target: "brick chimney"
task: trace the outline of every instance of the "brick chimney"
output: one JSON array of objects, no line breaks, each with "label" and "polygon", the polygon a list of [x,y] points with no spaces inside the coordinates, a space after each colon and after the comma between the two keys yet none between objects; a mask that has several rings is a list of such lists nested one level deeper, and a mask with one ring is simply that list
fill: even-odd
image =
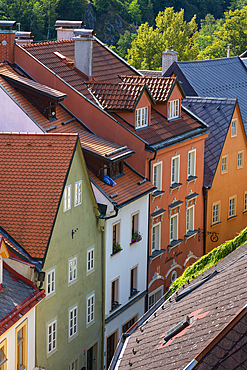
[{"label": "brick chimney", "polygon": [[69,40],[73,38],[75,37],[74,29],[80,28],[85,25],[83,21],[71,21],[61,20],[57,20],[55,24],[56,29],[57,33],[57,40]]},{"label": "brick chimney", "polygon": [[2,61],[7,60],[11,63],[14,63],[14,49],[15,35],[15,31],[11,28],[16,25],[16,21],[0,21],[0,62],[4,62]]},{"label": "brick chimney", "polygon": [[172,47],[171,47],[164,52],[162,52],[162,77],[167,70],[172,64],[175,60],[177,63],[178,53],[174,51]]},{"label": "brick chimney", "polygon": [[81,29],[79,30],[74,30],[75,34],[76,37],[74,38],[75,42],[75,57],[74,55],[75,62],[74,66],[89,78],[93,75],[93,40],[94,30]]}]

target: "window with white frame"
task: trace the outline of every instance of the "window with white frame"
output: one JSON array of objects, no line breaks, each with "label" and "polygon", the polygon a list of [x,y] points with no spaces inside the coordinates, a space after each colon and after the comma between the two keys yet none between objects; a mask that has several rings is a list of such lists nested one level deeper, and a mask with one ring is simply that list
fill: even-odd
[{"label": "window with white frame", "polygon": [[244,197],[244,210],[246,213],[247,209],[247,192],[245,192]]},{"label": "window with white frame", "polygon": [[172,157],[171,162],[171,184],[178,183],[179,183],[179,178],[180,156],[174,156],[176,157]]},{"label": "window with white frame", "polygon": [[148,126],[148,107],[146,107],[142,108],[136,109],[136,128],[140,128],[143,127]]},{"label": "window with white frame", "polygon": [[139,213],[135,213],[137,214],[132,215],[131,230],[131,243],[137,242],[141,240],[141,238],[139,238],[140,233],[139,232]]},{"label": "window with white frame", "polygon": [[94,248],[92,248],[88,250],[87,253],[87,272],[90,272],[94,270]]},{"label": "window with white frame", "polygon": [[69,370],[78,370],[78,359],[77,359],[73,361],[69,364]]},{"label": "window with white frame", "polygon": [[188,234],[188,232],[193,231],[194,231],[194,205],[192,206],[187,208],[186,215],[186,234]]},{"label": "window with white frame", "polygon": [[111,310],[112,310],[116,309],[119,305],[119,278],[118,278],[111,282]]},{"label": "window with white frame", "polygon": [[219,219],[220,215],[220,203],[218,202],[219,203],[214,203],[213,206],[213,210],[212,221],[213,221],[212,223],[214,224],[219,222],[220,218]]},{"label": "window with white frame", "polygon": [[94,318],[95,302],[95,294],[93,294],[88,297],[87,298],[87,325],[93,322],[94,322]]},{"label": "window with white frame", "polygon": [[236,201],[236,197],[231,197],[229,200],[229,218],[235,216],[235,209]]},{"label": "window with white frame", "polygon": [[122,248],[120,246],[120,222],[117,223],[113,225],[112,234],[112,254],[114,254],[121,250]]},{"label": "window with white frame", "polygon": [[69,338],[73,337],[76,333],[77,335],[77,329],[78,311],[78,307],[76,306],[69,310]]},{"label": "window with white frame", "polygon": [[222,171],[220,172],[224,173],[227,172],[227,157],[229,156],[226,156],[222,157]]},{"label": "window with white frame", "polygon": [[69,283],[70,283],[76,280],[77,278],[77,257],[75,257],[69,260],[68,269],[68,279]]},{"label": "window with white frame", "polygon": [[188,177],[191,176],[195,176],[196,160],[196,150],[192,150],[188,152]]},{"label": "window with white frame", "polygon": [[178,240],[178,214],[174,214],[176,215],[172,215],[170,219],[170,242],[172,242],[174,240]]},{"label": "window with white frame", "polygon": [[152,254],[155,250],[160,250],[160,239],[161,227],[160,229],[161,224],[159,223],[152,227],[152,235],[151,246],[151,250]]},{"label": "window with white frame", "polygon": [[46,294],[47,296],[55,292],[55,269],[52,270],[47,273],[47,281]]},{"label": "window with white frame", "polygon": [[130,297],[131,297],[136,294],[138,290],[137,287],[137,265],[136,267],[132,268],[130,272]]},{"label": "window with white frame", "polygon": [[162,190],[162,162],[158,162],[153,165],[153,185],[156,186],[157,190]]},{"label": "window with white frame", "polygon": [[57,320],[54,320],[53,322],[47,325],[47,343],[48,347],[47,350],[48,354],[49,354],[56,349],[57,345]]},{"label": "window with white frame", "polygon": [[237,165],[238,168],[242,168],[243,166],[243,151],[239,151],[241,152],[238,152]]},{"label": "window with white frame", "polygon": [[237,119],[233,119],[235,120],[232,120],[231,129],[231,137],[233,137],[237,135],[236,133],[237,125]]},{"label": "window with white frame", "polygon": [[64,212],[70,209],[71,209],[71,190],[72,186],[70,185],[69,185],[65,187],[64,192]]},{"label": "window with white frame", "polygon": [[163,287],[160,288],[150,294],[148,299],[149,309],[162,297],[163,291]]},{"label": "window with white frame", "polygon": [[82,202],[82,180],[81,180],[75,183],[75,200],[74,205],[77,206],[81,204]]},{"label": "window with white frame", "polygon": [[168,119],[178,118],[179,116],[179,100],[177,99],[178,100],[169,101],[168,114]]}]

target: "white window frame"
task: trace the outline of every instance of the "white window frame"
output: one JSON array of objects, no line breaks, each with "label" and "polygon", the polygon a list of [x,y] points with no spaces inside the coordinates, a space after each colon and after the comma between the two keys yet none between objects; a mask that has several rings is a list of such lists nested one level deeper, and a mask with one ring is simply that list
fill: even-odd
[{"label": "white window frame", "polygon": [[69,365],[68,370],[78,370],[79,357],[78,359],[78,356],[75,360],[71,361]]},{"label": "white window frame", "polygon": [[[178,217],[178,213],[177,213],[173,215],[171,215],[170,220],[170,238],[169,236],[170,243],[175,240],[178,240],[178,224],[179,220]],[[172,220],[176,219],[177,224],[175,225],[176,227],[175,231],[174,228],[174,221]],[[173,231],[172,229],[173,227]]]},{"label": "white window frame", "polygon": [[[193,231],[194,231],[194,227],[195,213],[195,206],[193,205],[189,207],[188,207],[186,211],[186,234],[188,234],[188,232]],[[192,225],[192,230],[190,230],[190,226]]]},{"label": "white window frame", "polygon": [[81,204],[82,204],[82,180],[75,182],[75,194],[74,205],[75,207]]},{"label": "white window frame", "polygon": [[233,196],[229,198],[229,214],[228,212],[229,218],[230,218],[234,217],[236,214],[236,196]]},{"label": "white window frame", "polygon": [[[47,298],[55,294],[55,272],[55,268],[54,268],[50,270],[46,273],[46,296]],[[50,292],[47,291],[49,290],[48,288],[50,287]],[[49,282],[49,277],[51,278]],[[51,275],[53,275],[54,273],[54,276]]]},{"label": "white window frame", "polygon": [[162,161],[153,164],[153,185],[156,186],[157,190],[162,190]]},{"label": "white window frame", "polygon": [[168,111],[168,119],[172,119],[180,117],[179,116],[179,99],[174,100],[170,101],[169,100]]},{"label": "white window frame", "polygon": [[[54,319],[47,323],[47,355],[48,357],[56,351],[57,351],[57,318]],[[49,345],[51,343],[51,348],[49,351]],[[51,333],[49,333],[49,328],[51,328]],[[50,340],[51,338],[51,341]]]},{"label": "white window frame", "polygon": [[[134,295],[137,293],[138,289],[138,264],[134,266],[130,269],[130,297],[136,296]],[[131,294],[131,285],[133,285],[133,289],[137,290],[135,291],[137,292]],[[133,281],[132,282],[131,276],[132,275],[133,277]],[[133,271],[133,275],[132,274],[132,270]]]},{"label": "white window frame", "polygon": [[[188,170],[188,177],[186,178],[189,178],[189,176],[195,176],[196,170],[196,149],[195,149],[188,151],[188,167],[187,172]],[[191,157],[192,155],[192,159]]]},{"label": "white window frame", "polygon": [[212,217],[212,223],[213,225],[219,223],[220,221],[220,202],[215,202],[214,204],[213,202]]},{"label": "white window frame", "polygon": [[146,107],[136,109],[136,129],[142,128],[143,127],[147,127],[148,125],[148,106]]},{"label": "white window frame", "polygon": [[228,155],[226,155],[222,157],[221,169],[221,173],[227,173],[228,171],[227,163],[228,161]]},{"label": "white window frame", "polygon": [[78,304],[75,305],[75,306],[69,309],[68,324],[68,336],[69,342],[72,338],[73,340],[78,334]]},{"label": "white window frame", "polygon": [[92,325],[95,321],[95,292],[91,292],[86,298],[86,327],[88,327]]},{"label": "white window frame", "polygon": [[[151,253],[155,252],[156,250],[160,250],[161,248],[161,223],[159,222],[152,226],[151,243]],[[156,237],[158,237],[158,240],[156,240]],[[158,230],[157,232],[155,231],[156,229]]]},{"label": "white window frame", "polygon": [[[150,309],[163,295],[163,287],[164,286],[160,287],[155,290],[148,295],[148,308]],[[150,298],[154,296],[158,293],[161,292],[161,294],[160,298],[159,298],[155,300],[154,299],[154,303],[150,305]]]},{"label": "white window frame", "polygon": [[237,119],[233,119],[231,125],[231,137],[236,137],[237,135]]},{"label": "white window frame", "polygon": [[95,269],[94,265],[95,261],[95,252],[94,247],[90,247],[87,251],[87,275],[94,271]]},{"label": "white window frame", "polygon": [[[119,295],[120,283],[120,278],[119,276],[115,278],[111,281],[110,287],[111,289],[110,294],[111,298],[110,303],[110,311],[114,310],[116,308],[112,308],[112,302],[118,302],[119,305],[119,301],[120,293]],[[113,301],[112,292],[112,288],[113,290],[112,285],[114,282],[114,299]]]},{"label": "white window frame", "polygon": [[[178,183],[179,183],[180,167],[180,155],[176,155],[171,158],[171,184]],[[174,162],[174,166],[173,164]]]},{"label": "white window frame", "polygon": [[[77,256],[72,256],[74,257],[70,257],[68,263],[68,285],[70,285],[77,281]],[[71,268],[72,266],[72,270]],[[72,273],[72,277],[71,275]]]},{"label": "white window frame", "polygon": [[65,212],[69,210],[70,208],[71,210],[71,201],[72,185],[70,184],[71,185],[67,185],[64,190],[64,206],[63,211]]},{"label": "white window frame", "polygon": [[238,152],[237,163],[237,168],[240,169],[238,168],[243,168],[243,150]]},{"label": "white window frame", "polygon": [[114,243],[113,238],[114,227],[116,226],[116,244],[119,244],[121,248],[120,236],[122,235],[120,235],[121,231],[121,222],[120,220],[112,224],[112,237],[111,235],[112,239],[112,254],[114,254],[113,241]]},{"label": "white window frame", "polygon": [[247,210],[247,190],[244,195],[244,212],[246,212]]}]

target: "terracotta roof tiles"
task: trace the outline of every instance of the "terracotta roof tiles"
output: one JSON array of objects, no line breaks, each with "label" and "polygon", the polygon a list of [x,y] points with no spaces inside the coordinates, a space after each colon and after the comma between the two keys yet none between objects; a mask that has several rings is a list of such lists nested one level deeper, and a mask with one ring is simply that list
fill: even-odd
[{"label": "terracotta roof tiles", "polygon": [[0,155],[1,159],[1,179],[0,196],[1,202],[0,225],[17,243],[27,251],[32,258],[43,259],[45,253],[48,241],[64,184],[65,179],[76,143],[77,139],[77,135],[60,134],[23,134],[1,133],[0,138],[1,151]]}]

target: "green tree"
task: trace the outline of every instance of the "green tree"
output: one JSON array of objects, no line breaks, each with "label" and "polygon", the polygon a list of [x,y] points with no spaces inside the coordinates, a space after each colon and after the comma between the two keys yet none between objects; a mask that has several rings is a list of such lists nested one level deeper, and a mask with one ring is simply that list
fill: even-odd
[{"label": "green tree", "polygon": [[199,46],[199,50],[202,51],[208,46],[212,45],[214,39],[213,35],[215,31],[222,27],[223,21],[222,19],[218,20],[215,20],[214,16],[210,14],[207,14],[205,18],[206,19],[201,20],[201,27],[195,40],[195,41]]},{"label": "green tree", "polygon": [[196,15],[188,22],[184,21],[184,12],[181,8],[180,12],[175,12],[171,6],[170,8],[166,8],[164,12],[160,12],[156,18],[156,27],[150,27],[147,22],[139,27],[137,38],[132,43],[127,55],[128,62],[132,64],[135,68],[144,69],[160,69],[162,61],[162,52],[166,50],[168,47],[173,46],[174,50],[178,52],[179,60],[186,60],[197,59],[199,51],[198,44],[195,44],[195,40],[197,36],[197,25],[195,21]]}]

